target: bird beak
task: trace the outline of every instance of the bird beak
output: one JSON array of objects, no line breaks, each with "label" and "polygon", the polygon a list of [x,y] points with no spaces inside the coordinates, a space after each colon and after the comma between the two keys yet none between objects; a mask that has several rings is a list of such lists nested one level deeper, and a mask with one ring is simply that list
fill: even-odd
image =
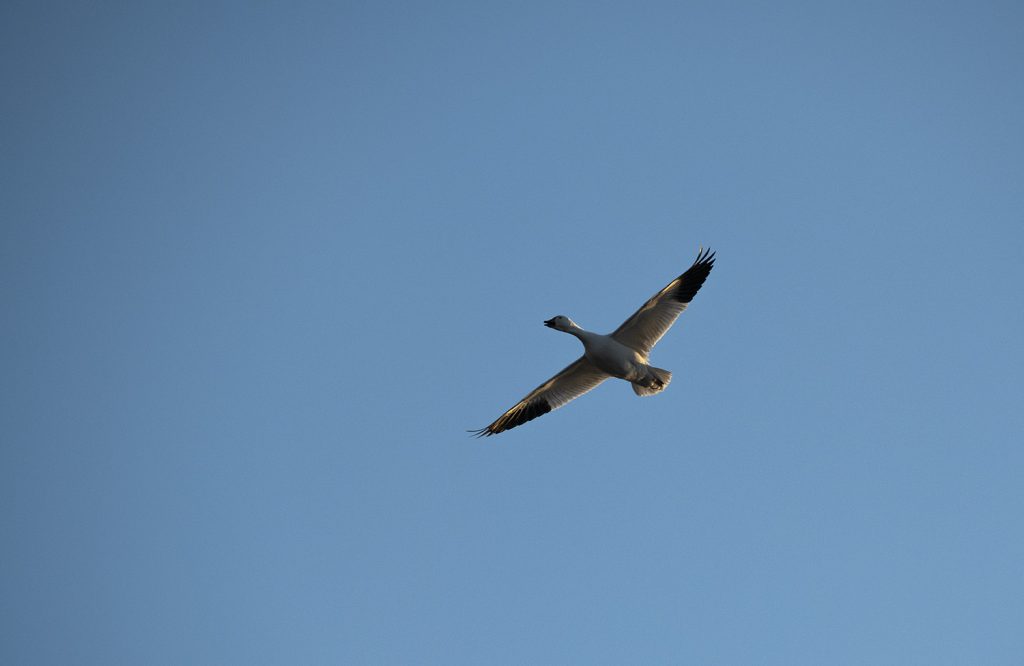
[{"label": "bird beak", "polygon": [[553,318],[543,322],[543,323],[546,327],[553,328],[555,327],[554,320]]}]

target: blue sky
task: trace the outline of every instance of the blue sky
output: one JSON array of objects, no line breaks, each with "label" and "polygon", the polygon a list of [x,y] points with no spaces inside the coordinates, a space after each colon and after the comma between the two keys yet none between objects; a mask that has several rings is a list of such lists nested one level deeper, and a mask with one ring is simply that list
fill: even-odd
[{"label": "blue sky", "polygon": [[[1024,657],[1024,386],[1024,10],[1018,2],[602,3],[5,3],[0,11],[2,110],[0,433],[0,657],[16,664],[660,663],[723,664],[1019,664]],[[693,261],[701,244],[718,250],[717,266],[691,307],[651,357],[675,376],[669,391],[640,401],[624,383],[610,382],[570,406],[497,437],[473,441],[463,431],[484,425],[580,353],[578,341],[540,325],[555,313],[607,332]]]}]

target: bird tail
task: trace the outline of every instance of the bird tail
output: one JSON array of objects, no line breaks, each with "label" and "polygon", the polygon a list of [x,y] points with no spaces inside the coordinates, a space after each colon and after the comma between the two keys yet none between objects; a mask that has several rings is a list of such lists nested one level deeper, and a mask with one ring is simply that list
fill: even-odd
[{"label": "bird tail", "polygon": [[672,373],[666,370],[649,366],[648,373],[640,383],[633,383],[632,387],[636,395],[643,397],[657,394],[664,390],[669,384],[671,380]]}]

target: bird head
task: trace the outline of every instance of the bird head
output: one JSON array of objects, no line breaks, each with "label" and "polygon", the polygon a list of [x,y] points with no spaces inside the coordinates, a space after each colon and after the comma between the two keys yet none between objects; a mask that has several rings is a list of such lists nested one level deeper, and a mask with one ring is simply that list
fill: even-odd
[{"label": "bird head", "polygon": [[578,328],[577,324],[567,317],[563,315],[559,315],[543,322],[547,327],[562,331],[567,331],[572,328]]}]

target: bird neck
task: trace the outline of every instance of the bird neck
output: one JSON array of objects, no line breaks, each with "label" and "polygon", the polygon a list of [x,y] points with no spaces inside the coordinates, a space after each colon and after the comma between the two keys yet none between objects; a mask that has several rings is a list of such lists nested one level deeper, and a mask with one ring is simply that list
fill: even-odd
[{"label": "bird neck", "polygon": [[576,337],[581,340],[584,340],[589,333],[577,325],[572,325],[563,331]]}]

